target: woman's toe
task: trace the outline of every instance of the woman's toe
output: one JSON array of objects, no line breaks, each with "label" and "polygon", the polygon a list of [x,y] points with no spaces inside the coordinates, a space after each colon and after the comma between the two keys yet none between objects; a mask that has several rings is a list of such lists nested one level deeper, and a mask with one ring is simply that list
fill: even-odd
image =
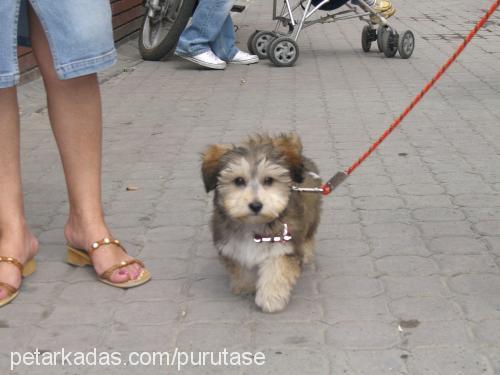
[{"label": "woman's toe", "polygon": [[0,300],[6,298],[8,295],[8,293],[5,288],[0,288]]},{"label": "woman's toe", "polygon": [[136,267],[137,265],[138,278],[142,275],[143,271],[143,267],[137,264]]},{"label": "woman's toe", "polygon": [[110,281],[116,283],[123,283],[129,281],[131,278],[127,269],[125,268],[121,268],[115,271],[114,271],[110,277]]},{"label": "woman's toe", "polygon": [[140,266],[136,265],[138,264],[134,264],[130,266],[129,274],[130,274],[132,280],[136,280],[139,277],[141,270]]}]

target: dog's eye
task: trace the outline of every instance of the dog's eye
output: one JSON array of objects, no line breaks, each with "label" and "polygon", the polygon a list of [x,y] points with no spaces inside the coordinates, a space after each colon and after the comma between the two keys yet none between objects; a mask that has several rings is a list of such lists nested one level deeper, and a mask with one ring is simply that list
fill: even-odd
[{"label": "dog's eye", "polygon": [[244,179],[245,178],[239,177],[238,177],[233,180],[235,181],[233,181],[236,186],[241,187],[246,185],[246,183]]},{"label": "dog's eye", "polygon": [[263,184],[267,186],[271,186],[273,184],[274,180],[272,177],[266,177],[263,182]]}]

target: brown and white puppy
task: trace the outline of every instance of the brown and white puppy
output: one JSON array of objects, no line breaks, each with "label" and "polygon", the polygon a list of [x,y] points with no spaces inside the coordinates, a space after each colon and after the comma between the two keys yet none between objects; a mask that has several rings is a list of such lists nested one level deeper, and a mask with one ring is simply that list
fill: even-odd
[{"label": "brown and white puppy", "polygon": [[301,273],[301,266],[312,259],[314,248],[314,238],[319,223],[321,199],[320,194],[291,191],[291,186],[310,187],[321,187],[317,168],[313,162],[302,155],[302,144],[297,134],[283,134],[278,136],[258,135],[249,138],[240,145],[210,145],[203,155],[202,174],[207,193],[214,190],[214,208],[211,225],[214,243],[231,278],[231,289],[235,294],[256,293],[255,302],[264,312],[275,312],[284,309],[289,301],[292,289]]}]

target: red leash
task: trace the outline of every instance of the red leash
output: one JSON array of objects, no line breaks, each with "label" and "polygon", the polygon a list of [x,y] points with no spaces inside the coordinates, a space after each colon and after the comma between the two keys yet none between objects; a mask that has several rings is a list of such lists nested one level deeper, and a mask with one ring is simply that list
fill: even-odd
[{"label": "red leash", "polygon": [[424,87],[399,116],[395,119],[391,125],[370,147],[363,155],[346,170],[343,172],[339,172],[326,183],[322,187],[322,192],[325,196],[329,194],[337,187],[366,159],[370,156],[373,152],[392,132],[403,120],[420,101],[424,96],[434,85],[462,52],[471,40],[484,25],[490,17],[500,5],[500,0],[496,0],[483,17],[479,21],[464,40],[453,54],[439,70],[435,75]]}]

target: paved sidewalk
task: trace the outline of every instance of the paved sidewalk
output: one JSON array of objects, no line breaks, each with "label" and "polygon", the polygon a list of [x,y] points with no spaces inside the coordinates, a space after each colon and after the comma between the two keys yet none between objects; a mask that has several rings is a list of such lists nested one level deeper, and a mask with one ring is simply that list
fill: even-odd
[{"label": "paved sidewalk", "polygon": [[[208,143],[237,141],[250,132],[295,130],[301,134],[307,155],[315,160],[326,177],[349,165],[403,108],[443,62],[492,1],[429,1],[393,0],[398,12],[394,22],[399,29],[412,28],[418,40],[411,60],[388,59],[375,52],[366,54],[361,51],[359,21],[311,27],[299,39],[301,56],[295,68],[278,69],[265,61],[253,66],[230,66],[224,71],[200,70],[184,61],[139,62],[134,41],[121,48],[122,62],[103,84],[105,135],[104,198],[109,222],[131,253],[145,260],[155,279],[145,286],[123,292],[96,282],[92,270],[71,268],[65,264],[63,229],[67,207],[64,179],[37,82],[20,88],[23,107],[23,161],[28,221],[41,241],[38,272],[24,282],[22,292],[15,302],[0,310],[0,373],[7,373],[10,351],[61,351],[120,351],[188,351],[263,351],[267,357],[264,367],[183,367],[185,374],[399,374],[500,375],[500,15],[499,11],[438,85],[388,140],[335,194],[325,200],[315,266],[306,269],[285,312],[269,315],[257,310],[252,300],[230,295],[227,275],[217,260],[207,227],[212,199],[204,193],[200,176],[199,153]],[[15,374],[176,374],[177,369],[165,367],[37,367],[16,368]],[[254,29],[271,29],[271,1],[253,0],[237,21],[241,47]],[[133,184],[138,191],[125,190]]]}]

